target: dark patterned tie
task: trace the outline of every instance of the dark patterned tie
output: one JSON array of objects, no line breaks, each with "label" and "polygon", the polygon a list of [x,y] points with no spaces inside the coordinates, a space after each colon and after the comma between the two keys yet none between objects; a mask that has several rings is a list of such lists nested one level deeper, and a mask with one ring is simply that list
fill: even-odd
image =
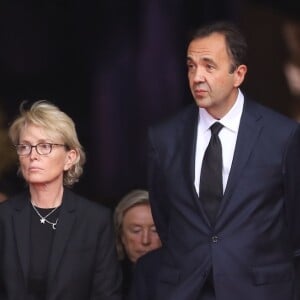
[{"label": "dark patterned tie", "polygon": [[211,138],[207,148],[204,155],[202,165],[200,177],[200,181],[199,194],[205,210],[210,220],[211,224],[215,224],[215,220],[223,194],[222,171],[222,146],[218,135],[223,126],[223,125],[217,122],[210,127],[211,131]]}]

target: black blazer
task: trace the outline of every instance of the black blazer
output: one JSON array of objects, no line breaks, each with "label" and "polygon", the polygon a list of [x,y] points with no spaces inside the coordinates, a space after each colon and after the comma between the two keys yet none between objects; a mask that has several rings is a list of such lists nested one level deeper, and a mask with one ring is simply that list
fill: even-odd
[{"label": "black blazer", "polygon": [[150,200],[154,219],[164,247],[162,251],[155,297],[151,300],[194,300],[198,299],[203,285],[209,272],[213,270],[217,300],[239,299],[248,300],[289,300],[300,299],[296,292],[300,285],[299,277],[300,235],[300,128],[298,123],[245,98],[245,103],[242,115],[232,164],[227,184],[214,228],[210,223],[194,187],[195,154],[198,114],[198,107],[193,104],[174,117],[159,125],[151,127],[149,131],[149,178]]},{"label": "black blazer", "polygon": [[130,287],[130,291],[128,299],[131,300],[151,300],[156,299],[156,290],[160,272],[162,248],[158,248],[147,253],[138,259],[135,266],[132,283]]},{"label": "black blazer", "polygon": [[[109,209],[79,196],[69,190],[65,189],[57,227],[54,238],[49,263],[46,300],[120,300],[121,273],[116,254],[111,216]],[[30,200],[28,193],[24,193],[7,200],[0,205],[0,300],[22,300],[27,298],[27,284],[30,256]]]}]

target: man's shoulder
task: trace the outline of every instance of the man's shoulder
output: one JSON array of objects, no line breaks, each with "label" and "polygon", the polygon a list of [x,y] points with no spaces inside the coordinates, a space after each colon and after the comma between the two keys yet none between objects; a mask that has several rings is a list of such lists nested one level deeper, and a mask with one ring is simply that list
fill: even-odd
[{"label": "man's shoulder", "polygon": [[136,264],[136,269],[145,274],[143,275],[149,275],[158,271],[160,265],[161,265],[163,248],[158,248],[147,253],[141,257],[139,259]]},{"label": "man's shoulder", "polygon": [[263,118],[264,121],[268,123],[272,121],[274,127],[276,125],[281,128],[287,127],[285,128],[295,128],[299,126],[299,123],[296,121],[287,116],[282,113],[264,105],[250,98],[246,98],[245,105],[245,109],[249,112],[254,113],[259,118]]}]

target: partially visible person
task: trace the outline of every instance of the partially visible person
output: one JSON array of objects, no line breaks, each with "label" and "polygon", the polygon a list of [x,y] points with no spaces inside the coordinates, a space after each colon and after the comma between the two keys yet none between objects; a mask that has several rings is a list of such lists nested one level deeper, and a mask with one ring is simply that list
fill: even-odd
[{"label": "partially visible person", "polygon": [[121,273],[114,242],[114,233],[111,213],[108,208],[92,202],[74,193],[70,189],[79,179],[83,171],[83,166],[85,162],[85,153],[78,139],[73,120],[56,106],[48,101],[42,100],[34,103],[28,108],[22,103],[19,115],[10,126],[9,135],[18,155],[19,161],[19,172],[27,184],[27,189],[21,193],[0,204],[0,300],[17,299],[42,300],[46,299],[57,300],[61,299],[68,300],[121,300]]},{"label": "partially visible person", "polygon": [[287,56],[284,62],[283,68],[285,77],[286,78],[291,95],[291,116],[300,123],[300,24],[299,20],[287,19],[283,25],[282,32],[285,42],[287,50]]},{"label": "partially visible person", "polygon": [[143,190],[133,190],[124,197],[118,204],[115,210],[114,217],[114,222],[116,234],[116,242],[119,259],[122,261],[123,277],[123,293],[124,299],[127,299],[131,284],[134,267],[140,257],[149,252],[160,247],[161,247],[161,242],[155,227],[149,202],[149,195],[147,191]]},{"label": "partially visible person", "polygon": [[16,168],[15,168],[17,160],[17,156],[14,151],[11,151],[11,143],[8,136],[8,130],[6,125],[6,115],[0,104],[0,146],[1,144],[0,151],[0,202],[6,200],[10,195],[15,194],[20,190],[18,185],[19,181],[15,179],[15,174]]},{"label": "partially visible person", "polygon": [[5,201],[6,199],[7,201],[7,197],[8,198],[6,194],[2,192],[0,192],[0,203]]},{"label": "partially visible person", "polygon": [[[299,10],[293,8],[285,1],[275,1],[261,0],[246,1],[244,8],[240,17],[241,25],[247,37],[249,47],[248,64],[251,65],[243,88],[246,93],[250,94],[262,103],[300,122],[300,29]],[[257,51],[258,44],[263,51]],[[255,19],[255,23],[250,21]],[[253,32],[257,33],[254,36]]]}]

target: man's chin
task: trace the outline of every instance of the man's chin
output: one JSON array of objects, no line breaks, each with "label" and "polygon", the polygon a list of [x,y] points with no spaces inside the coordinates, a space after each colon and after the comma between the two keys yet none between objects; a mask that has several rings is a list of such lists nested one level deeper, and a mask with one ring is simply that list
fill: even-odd
[{"label": "man's chin", "polygon": [[198,98],[194,98],[196,103],[198,107],[203,108],[208,108],[209,106],[209,104],[206,98],[202,97],[196,97]]}]

